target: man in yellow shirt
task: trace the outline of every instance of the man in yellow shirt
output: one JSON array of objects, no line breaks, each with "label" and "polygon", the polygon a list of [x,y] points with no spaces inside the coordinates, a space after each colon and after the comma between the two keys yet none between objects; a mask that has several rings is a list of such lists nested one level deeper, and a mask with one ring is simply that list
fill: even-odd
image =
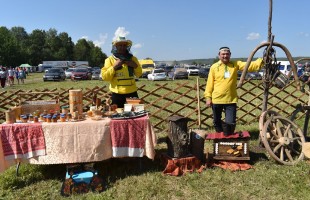
[{"label": "man in yellow shirt", "polygon": [[134,97],[138,98],[137,88],[135,80],[136,77],[140,77],[142,74],[142,68],[138,61],[138,59],[130,53],[130,50],[132,43],[131,41],[126,39],[125,37],[119,36],[116,40],[112,42],[112,52],[111,50],[112,55],[108,57],[105,61],[104,65],[101,70],[102,80],[110,82],[109,88],[112,93],[111,101],[112,99],[112,104],[116,104],[119,108],[123,108],[126,102],[126,98]]},{"label": "man in yellow shirt", "polygon": [[[229,47],[220,47],[218,55],[220,60],[211,66],[204,95],[206,99],[206,103],[207,107],[212,107],[213,113],[213,124],[216,132],[224,132],[224,136],[225,135],[233,134],[236,124],[236,113],[238,96],[237,95],[237,75],[239,70],[243,70],[247,62],[237,61],[230,61],[231,53]],[[263,59],[259,58],[255,61],[251,62],[248,71],[258,71],[263,65]],[[221,121],[223,109],[225,112],[225,122]]]}]

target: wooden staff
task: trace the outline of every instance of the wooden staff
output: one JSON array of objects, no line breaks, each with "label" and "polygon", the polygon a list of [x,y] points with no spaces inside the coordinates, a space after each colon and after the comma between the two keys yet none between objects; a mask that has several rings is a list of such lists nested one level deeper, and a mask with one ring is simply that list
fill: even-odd
[{"label": "wooden staff", "polygon": [[198,126],[200,130],[201,127],[201,120],[200,105],[200,92],[199,83],[199,79],[197,76],[196,80],[196,84],[197,96],[197,101],[198,117]]}]

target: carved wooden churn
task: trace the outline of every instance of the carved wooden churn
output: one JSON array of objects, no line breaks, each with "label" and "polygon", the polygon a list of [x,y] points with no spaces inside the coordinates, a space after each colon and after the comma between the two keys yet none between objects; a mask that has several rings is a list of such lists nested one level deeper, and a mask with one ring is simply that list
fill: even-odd
[{"label": "carved wooden churn", "polygon": [[187,123],[190,119],[185,117],[179,116],[172,116],[168,118],[169,126],[167,142],[168,150],[168,154],[170,157],[177,158],[186,157],[190,155],[190,136],[188,132]]},{"label": "carved wooden churn", "polygon": [[205,161],[204,150],[205,134],[206,135],[205,131],[201,130],[192,130],[190,133],[191,141],[191,153],[197,158],[201,161]]}]

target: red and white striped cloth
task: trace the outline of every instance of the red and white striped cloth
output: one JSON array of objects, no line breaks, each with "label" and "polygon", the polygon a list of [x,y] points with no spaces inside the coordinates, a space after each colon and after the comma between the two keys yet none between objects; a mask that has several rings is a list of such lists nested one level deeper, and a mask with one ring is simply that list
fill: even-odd
[{"label": "red and white striped cloth", "polygon": [[34,123],[32,124],[6,124],[0,125],[0,131],[3,150],[4,158],[7,160],[20,159],[18,158],[24,159],[33,158],[31,157],[41,156],[46,154],[45,147],[45,141],[41,123]]},{"label": "red and white striped cloth", "polygon": [[145,144],[146,138],[146,132],[150,125],[149,123],[148,116],[143,116],[143,117],[128,119],[112,119],[110,125],[112,148],[113,157],[143,157],[144,153]]}]

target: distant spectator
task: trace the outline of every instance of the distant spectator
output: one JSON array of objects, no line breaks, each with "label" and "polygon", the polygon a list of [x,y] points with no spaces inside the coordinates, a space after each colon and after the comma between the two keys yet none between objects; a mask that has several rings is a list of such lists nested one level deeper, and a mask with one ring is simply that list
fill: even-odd
[{"label": "distant spectator", "polygon": [[306,62],[303,68],[303,72],[301,76],[300,75],[300,79],[303,83],[301,89],[301,91],[304,91],[305,87],[305,85],[308,85],[310,88],[310,63],[308,62]]},{"label": "distant spectator", "polygon": [[19,78],[22,84],[24,84],[24,79],[26,78],[26,74],[24,69],[20,68],[19,71]]},{"label": "distant spectator", "polygon": [[309,84],[310,80],[309,81],[310,73],[310,63],[306,62],[304,66],[304,70],[302,75],[301,78],[301,79],[304,83]]},{"label": "distant spectator", "polygon": [[24,74],[24,78],[25,80],[28,74],[28,72],[27,68],[23,67],[25,68],[22,68],[24,72],[25,76]]},{"label": "distant spectator", "polygon": [[17,81],[18,85],[19,83],[19,78],[20,80],[19,75],[19,68],[16,68],[14,71],[15,77]]},{"label": "distant spectator", "polygon": [[8,70],[8,84],[9,86],[14,85],[14,71],[11,66]]},{"label": "distant spectator", "polygon": [[7,75],[6,69],[2,66],[0,69],[0,80],[2,89],[6,88],[5,87]]}]

